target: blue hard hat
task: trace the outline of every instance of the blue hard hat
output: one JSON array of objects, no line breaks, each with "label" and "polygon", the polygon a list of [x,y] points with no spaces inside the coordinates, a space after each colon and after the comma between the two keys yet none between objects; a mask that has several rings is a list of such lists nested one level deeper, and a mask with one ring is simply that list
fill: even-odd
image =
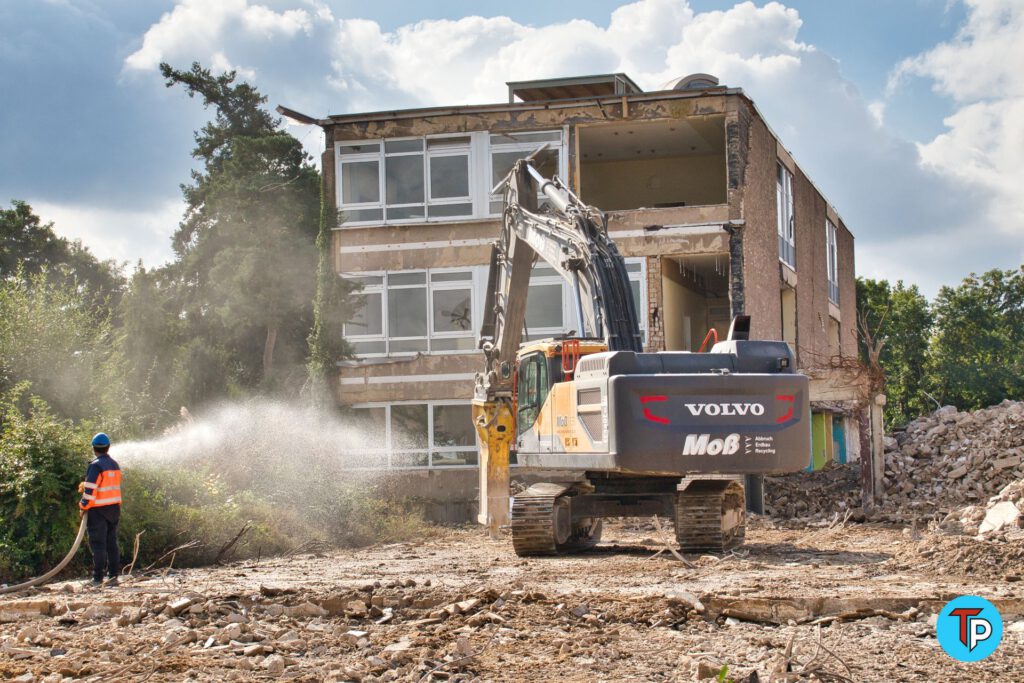
[{"label": "blue hard hat", "polygon": [[111,442],[109,437],[105,433],[101,432],[95,435],[92,440],[91,444],[94,448],[97,447],[109,447]]}]

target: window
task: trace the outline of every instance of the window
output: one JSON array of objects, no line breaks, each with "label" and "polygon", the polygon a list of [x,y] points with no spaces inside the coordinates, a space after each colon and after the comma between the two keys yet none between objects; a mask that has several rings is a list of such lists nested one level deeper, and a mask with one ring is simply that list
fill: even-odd
[{"label": "window", "polygon": [[360,446],[347,452],[356,467],[381,468],[385,467],[402,468],[477,466],[478,451],[470,404],[455,402],[421,402],[358,406],[353,408],[353,424],[357,433],[353,441]]},{"label": "window", "polygon": [[[540,339],[565,334],[571,331],[578,333],[572,285],[568,283],[552,268],[541,262],[532,271],[529,285],[526,318],[526,333],[524,341]],[[626,266],[642,336],[645,341],[647,325],[645,290],[642,285],[645,277],[645,264],[643,258],[626,258]]]},{"label": "window", "polygon": [[837,227],[828,219],[826,219],[826,232],[827,266],[828,284],[829,300],[837,306],[839,303],[838,264],[837,243]]},{"label": "window", "polygon": [[[492,188],[504,178],[512,169],[516,161],[531,154],[540,146],[546,143],[548,147],[534,158],[534,166],[545,178],[551,178],[555,175],[565,175],[560,164],[562,135],[561,131],[548,131],[544,132],[532,132],[493,134],[489,136],[490,154],[490,176],[487,188]],[[489,197],[489,214],[499,216],[503,207],[503,195],[499,193]]]},{"label": "window", "polygon": [[777,165],[777,214],[779,253],[780,259],[795,270],[795,224],[792,179],[792,175],[780,161]]},{"label": "window", "polygon": [[517,383],[518,423],[522,432],[533,425],[537,418],[549,391],[547,365],[547,360],[543,353],[537,353],[531,355],[520,363]]},{"label": "window", "polygon": [[489,194],[490,189],[508,173],[515,161],[530,154],[544,143],[550,146],[535,159],[536,167],[548,177],[564,174],[563,131],[513,132],[492,135],[486,132],[411,138],[387,139],[336,143],[338,205],[347,225],[481,218],[500,214],[503,196]]},{"label": "window", "polygon": [[352,275],[345,278],[363,285],[362,305],[344,327],[344,335],[353,346],[357,355],[385,355],[390,354],[462,352],[475,350],[477,326],[474,314],[473,295],[473,270],[468,268],[459,270],[405,271],[368,275]]},{"label": "window", "polygon": [[407,139],[394,139],[339,144],[337,148],[339,197],[339,207],[349,223],[388,222],[420,222],[431,219],[469,217],[474,214],[471,196],[471,136],[465,135]]}]

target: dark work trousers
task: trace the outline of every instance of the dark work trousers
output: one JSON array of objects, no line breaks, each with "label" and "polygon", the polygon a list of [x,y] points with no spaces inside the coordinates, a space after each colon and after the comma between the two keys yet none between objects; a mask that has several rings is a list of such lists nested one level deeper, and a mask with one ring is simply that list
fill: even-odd
[{"label": "dark work trousers", "polygon": [[103,580],[105,572],[107,577],[117,577],[120,571],[120,557],[117,536],[121,508],[120,504],[90,508],[87,513],[87,527],[89,542],[93,557],[93,580]]}]

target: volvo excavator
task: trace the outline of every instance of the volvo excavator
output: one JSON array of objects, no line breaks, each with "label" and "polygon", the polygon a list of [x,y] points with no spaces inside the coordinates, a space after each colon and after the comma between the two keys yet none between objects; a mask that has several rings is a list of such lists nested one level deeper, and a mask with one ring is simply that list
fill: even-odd
[{"label": "volvo excavator", "polygon": [[[556,176],[547,180],[530,163],[535,154],[518,161],[494,193],[504,186],[503,222],[499,239],[493,243],[480,340],[487,366],[474,380],[473,418],[480,440],[480,520],[496,536],[500,528],[510,527],[513,547],[518,556],[554,555],[587,550],[600,541],[603,518],[653,516],[673,520],[677,543],[684,552],[721,552],[743,543],[746,511],[743,486],[731,475],[784,473],[802,470],[811,459],[808,378],[795,372],[793,353],[784,341],[749,340],[749,316],[735,316],[727,338],[705,353],[645,351],[625,263],[608,232],[606,218],[600,210],[585,204]],[[572,286],[576,329],[562,337],[523,342],[530,271],[540,258]],[[549,473],[569,480],[535,483],[509,500],[509,463],[512,456],[525,471]]]}]

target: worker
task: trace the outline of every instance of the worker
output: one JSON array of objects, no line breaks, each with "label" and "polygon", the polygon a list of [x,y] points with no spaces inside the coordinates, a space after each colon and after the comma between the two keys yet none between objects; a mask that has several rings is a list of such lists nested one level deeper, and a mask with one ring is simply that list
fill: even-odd
[{"label": "worker", "polygon": [[120,554],[117,539],[117,534],[121,510],[121,471],[119,465],[109,456],[110,438],[101,431],[94,436],[91,443],[95,458],[88,466],[84,482],[78,487],[83,496],[80,502],[81,515],[87,515],[86,525],[93,557],[93,586],[103,585],[104,572],[108,578],[107,585],[116,585],[120,567]]}]

